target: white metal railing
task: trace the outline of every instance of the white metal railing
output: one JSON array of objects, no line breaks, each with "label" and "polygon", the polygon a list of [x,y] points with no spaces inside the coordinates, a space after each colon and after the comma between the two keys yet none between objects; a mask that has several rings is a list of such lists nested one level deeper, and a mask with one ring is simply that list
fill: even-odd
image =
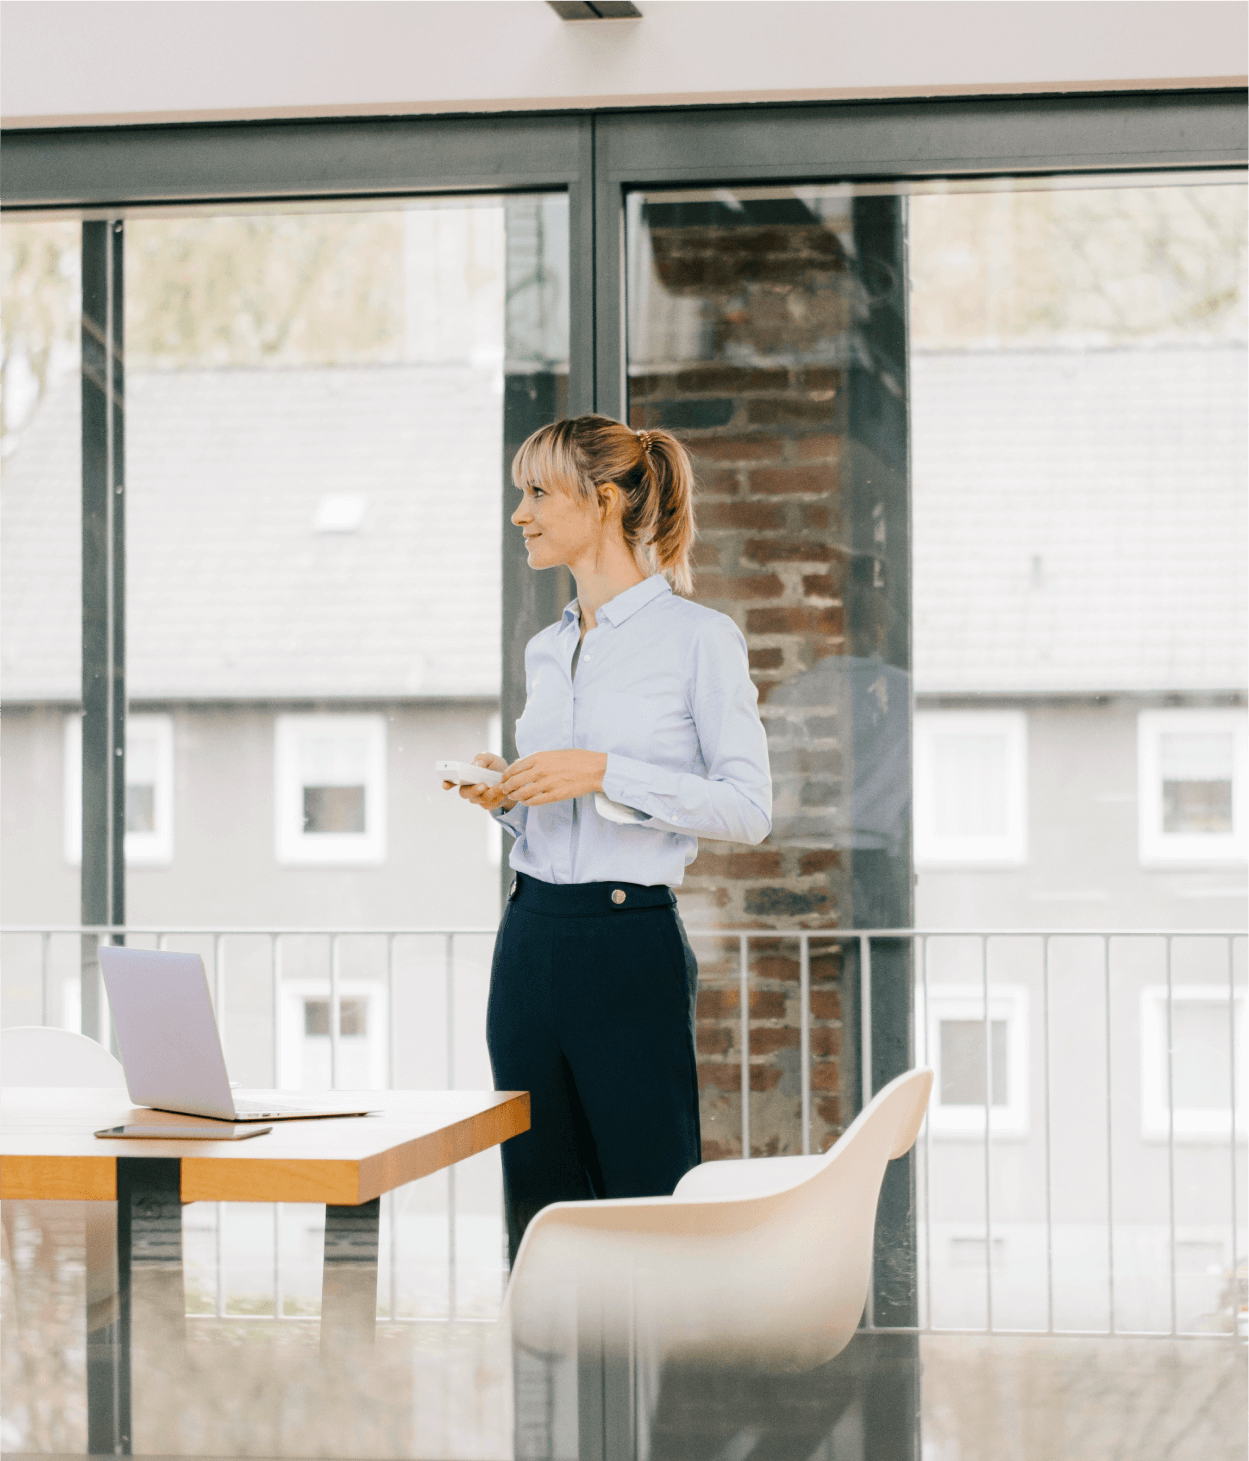
[{"label": "white metal railing", "polygon": [[[690,940],[735,944],[739,1006],[740,1128],[742,1156],[751,1156],[751,942],[798,945],[800,1131],[803,1154],[812,1150],[811,1019],[811,945],[855,950],[859,961],[860,1099],[865,1105],[872,1097],[872,959],[874,943],[906,944],[913,960],[915,991],[923,996],[924,1030],[916,1030],[916,1061],[927,1062],[931,947],[940,940],[973,940],[978,950],[984,1048],[983,1210],[985,1321],[983,1327],[946,1327],[933,1324],[932,1120],[925,1122],[920,1148],[923,1178],[918,1228],[923,1236],[923,1280],[915,1297],[921,1320],[907,1332],[1191,1337],[1179,1324],[1176,1252],[1176,1147],[1174,1083],[1174,944],[1180,939],[1224,946],[1230,1050],[1230,1203],[1225,1218],[1231,1238],[1232,1336],[1238,1337],[1237,1297],[1242,1254],[1237,1153],[1237,1031],[1235,946],[1248,938],[1245,930],[891,929],[782,928],[689,930]],[[1120,939],[1163,942],[1166,989],[1167,1206],[1169,1326],[1130,1330],[1117,1326],[1113,1109],[1115,1102],[1111,969],[1111,950]],[[993,1111],[989,947],[994,940],[1040,940],[1042,958],[1042,1084],[1046,1282],[1045,1328],[1003,1328],[994,1321]],[[1099,947],[1098,1003],[1105,1028],[1104,1150],[1105,1154],[1106,1328],[1063,1329],[1055,1324],[1054,1196],[1051,1035],[1051,951],[1055,940],[1093,940]],[[211,978],[218,1023],[225,1035],[226,939],[266,939],[273,1018],[272,1056],[275,1085],[281,1065],[281,995],[284,939],[328,940],[330,1084],[337,1087],[340,1069],[342,946],[344,939],[385,939],[386,1087],[393,1085],[395,1069],[396,940],[410,938],[441,940],[445,1009],[445,1063],[447,1088],[456,1082],[455,949],[457,939],[493,937],[494,928],[397,928],[115,927],[86,925],[69,927],[15,926],[0,929],[1,936],[38,938],[42,1021],[51,1024],[51,941],[59,936],[112,940],[141,939],[163,949],[171,939],[212,939]],[[447,1316],[456,1318],[456,1196],[454,1171],[448,1172]],[[283,1317],[281,1241],[275,1208],[273,1299],[275,1316]],[[399,1320],[396,1244],[390,1245],[389,1318]],[[220,1221],[217,1228],[217,1313],[225,1316]],[[872,1302],[870,1291],[863,1327],[876,1329]]]}]

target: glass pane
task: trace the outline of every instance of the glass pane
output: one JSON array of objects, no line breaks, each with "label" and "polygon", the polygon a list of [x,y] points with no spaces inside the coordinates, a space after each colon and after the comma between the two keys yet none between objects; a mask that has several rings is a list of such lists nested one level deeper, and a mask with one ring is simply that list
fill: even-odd
[{"label": "glass pane", "polygon": [[1227,1111],[1230,1104],[1231,1082],[1231,1053],[1228,1011],[1225,1004],[1203,1003],[1182,1000],[1174,1002],[1172,1010],[1172,1077],[1176,1108]]},{"label": "glass pane", "polygon": [[365,798],[367,789],[363,786],[315,786],[305,785],[303,789],[303,830],[308,833],[361,832],[366,831]]},{"label": "glass pane", "polygon": [[[174,715],[176,855],[158,882],[136,869],[127,887],[131,920],[364,927],[486,925],[497,916],[498,872],[486,820],[440,792],[432,762],[488,750],[500,689],[500,569],[506,380],[567,373],[567,229],[563,196],[432,200],[401,207],[137,218],[126,222],[128,393],[128,689],[133,707],[158,704]],[[283,955],[287,978],[320,977],[321,953]],[[343,876],[336,857],[369,865],[366,881]]]},{"label": "glass pane", "polygon": [[1231,734],[1183,732],[1163,732],[1160,737],[1160,758],[1163,781],[1163,831],[1167,833],[1204,833],[1227,834],[1233,830],[1233,776],[1234,746]]},{"label": "glass pane", "polygon": [[1002,836],[1008,831],[1007,747],[1005,737],[993,735],[952,735],[941,733],[934,736],[935,832],[942,836]]},{"label": "glass pane", "polygon": [[[6,809],[0,907],[5,923],[75,924],[79,907],[78,869],[66,849],[66,799],[81,794],[78,769],[64,766],[62,718],[81,701],[81,379],[80,375],[81,225],[78,221],[14,222],[6,216],[0,229],[0,597],[0,695],[4,700],[2,794]],[[23,1025],[41,1017],[40,971],[16,944],[6,950],[3,1022]],[[48,1015],[58,1023],[70,1016],[62,997],[62,982],[77,981],[71,962],[53,978]]]},{"label": "glass pane", "polygon": [[1233,770],[1233,737],[1229,734],[1164,732],[1160,737],[1160,762],[1164,779],[1188,781],[1230,781]]},{"label": "glass pane", "polygon": [[[746,639],[769,745],[774,793],[773,833],[760,849],[704,843],[679,892],[683,918],[692,929],[910,925],[909,687],[906,472],[907,453],[903,199],[859,196],[846,189],[739,188],[632,195],[628,202],[628,374],[630,423],[674,430],[694,456],[698,531],[693,597],[733,618]],[[782,938],[753,958],[759,1027],[752,1042],[751,1142],[759,1154],[803,1151],[797,1069],[799,948]],[[737,943],[706,938],[693,944],[700,961],[704,1155],[727,1156],[741,1152],[740,1026]],[[855,1107],[843,1093],[848,1060],[837,1014],[843,951],[813,944],[812,1150],[826,1149]],[[879,948],[880,999],[892,978],[907,982],[904,945]]]},{"label": "glass pane", "polygon": [[1230,833],[1233,829],[1233,785],[1231,779],[1222,781],[1187,781],[1163,780],[1163,831],[1169,833]]},{"label": "glass pane", "polygon": [[[983,1107],[985,1098],[985,1034],[983,1022],[978,1020],[944,1020],[940,1021],[941,1101],[942,1105]],[[992,1106],[1006,1106],[1010,1079],[1007,1064],[1007,1023],[1002,1020],[991,1020],[989,1033],[992,1067]]]},{"label": "glass pane", "polygon": [[[958,1125],[933,1125],[922,1178],[932,1229],[932,1323],[969,1326],[991,1321],[1002,1329],[1230,1332],[1235,1323],[1232,1247],[1245,1252],[1243,1144],[1232,1154],[1215,1113],[1227,1111],[1231,1060],[1226,1008],[1182,992],[1245,982],[1244,953],[1213,932],[1243,925],[1248,886],[1244,861],[1147,863],[1147,837],[1212,835],[1226,844],[1237,820],[1249,615],[1246,371],[1249,289],[1244,176],[1001,180],[963,189],[917,189],[907,198],[916,710],[1011,710],[1027,719],[1027,858],[1016,868],[922,866],[916,880],[916,926],[996,933],[991,939],[944,939],[928,970],[932,985],[977,986],[986,946],[991,987],[1011,987],[1027,1020],[1027,1129],[993,1146],[986,1195],[969,1208]],[[972,1303],[945,1238],[974,1212],[1004,1243],[1002,1277]],[[941,1028],[943,1100],[984,1096],[977,1032]],[[1170,978],[1176,991],[1172,1072],[1177,1116],[1172,1170],[1158,1153],[1167,1138],[1165,1035],[1156,1028],[1156,990]],[[957,816],[983,817],[995,775],[967,767]],[[1218,1257],[1172,1280],[1171,1228]],[[944,1450],[939,1394],[926,1392],[925,1442]],[[1088,937],[1110,929],[1175,929],[1174,939]]]},{"label": "glass pane", "polygon": [[140,832],[149,833],[155,831],[155,784],[135,783],[128,774],[126,789],[126,832]]}]

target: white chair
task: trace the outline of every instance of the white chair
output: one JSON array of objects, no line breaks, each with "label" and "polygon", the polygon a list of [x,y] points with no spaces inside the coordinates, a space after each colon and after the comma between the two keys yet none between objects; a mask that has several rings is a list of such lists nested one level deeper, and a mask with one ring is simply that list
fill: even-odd
[{"label": "white chair", "polygon": [[77,1033],[47,1026],[18,1026],[0,1030],[0,1084],[7,1086],[52,1087],[88,1087],[126,1090],[124,1069],[118,1060],[98,1042]]},{"label": "white chair", "polygon": [[[124,1071],[119,1061],[99,1043],[76,1032],[45,1026],[18,1026],[0,1030],[0,1084],[9,1087],[91,1087],[127,1091]],[[119,1308],[116,1256],[116,1202],[95,1201],[78,1203],[48,1202],[6,1202],[6,1224],[22,1221],[39,1231],[48,1251],[62,1240],[66,1213],[80,1211],[85,1237],[88,1350],[91,1354],[97,1336],[117,1319]]]},{"label": "white chair", "polygon": [[691,1170],[670,1197],[553,1204],[531,1221],[517,1257],[505,1304],[515,1341],[532,1355],[571,1357],[593,1328],[592,1344],[606,1355],[636,1354],[641,1344],[652,1360],[681,1356],[701,1363],[799,1372],[826,1362],[842,1351],[856,1330],[867,1296],[877,1204],[887,1162],[908,1153],[919,1133],[934,1078],[930,1069],[906,1072],[883,1088],[826,1155],[715,1162]]}]

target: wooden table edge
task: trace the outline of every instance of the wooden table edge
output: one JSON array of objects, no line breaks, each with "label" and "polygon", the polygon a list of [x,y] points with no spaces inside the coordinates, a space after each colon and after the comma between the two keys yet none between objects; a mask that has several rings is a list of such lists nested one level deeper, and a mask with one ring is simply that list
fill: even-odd
[{"label": "wooden table edge", "polygon": [[[304,1159],[181,1155],[181,1201],[298,1202],[359,1205],[405,1184],[443,1169],[530,1129],[529,1092],[499,1092],[502,1099],[443,1128],[364,1158]],[[0,1153],[0,1200],[35,1200],[115,1201],[117,1192],[116,1154],[58,1156]]]}]

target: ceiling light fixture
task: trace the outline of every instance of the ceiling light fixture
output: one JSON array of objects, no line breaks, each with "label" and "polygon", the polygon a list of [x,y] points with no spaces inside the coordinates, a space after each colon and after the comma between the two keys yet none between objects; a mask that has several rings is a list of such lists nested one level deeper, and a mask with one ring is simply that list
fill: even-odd
[{"label": "ceiling light fixture", "polygon": [[563,19],[569,21],[608,20],[641,18],[641,11],[629,0],[548,0],[548,4]]}]

